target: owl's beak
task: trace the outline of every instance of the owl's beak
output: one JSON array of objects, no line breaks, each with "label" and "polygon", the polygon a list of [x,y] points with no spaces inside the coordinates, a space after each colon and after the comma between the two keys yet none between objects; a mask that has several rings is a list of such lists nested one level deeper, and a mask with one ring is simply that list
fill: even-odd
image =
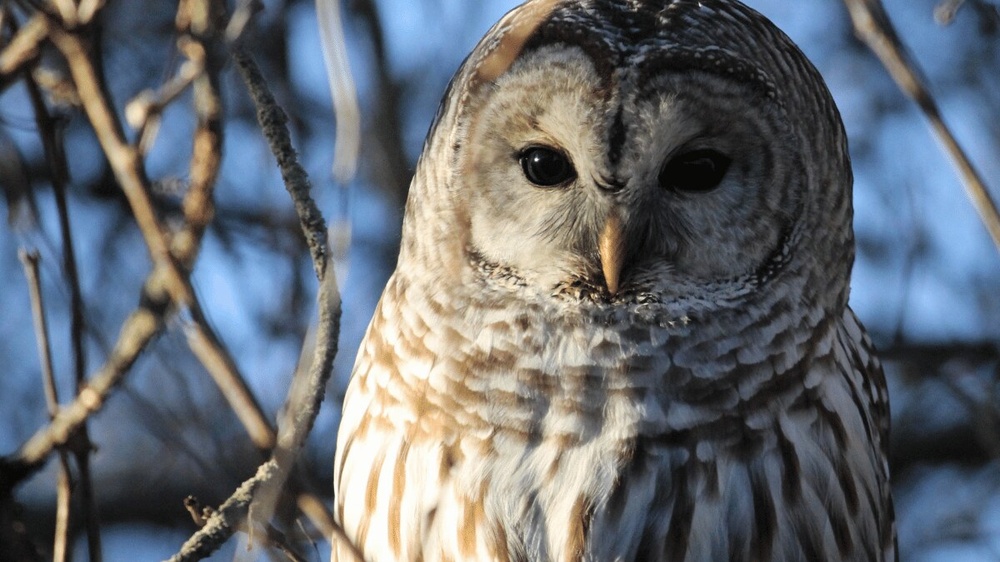
[{"label": "owl's beak", "polygon": [[627,251],[624,232],[624,227],[618,211],[612,211],[609,215],[599,237],[598,244],[599,254],[606,285],[611,297],[618,292],[621,274]]}]

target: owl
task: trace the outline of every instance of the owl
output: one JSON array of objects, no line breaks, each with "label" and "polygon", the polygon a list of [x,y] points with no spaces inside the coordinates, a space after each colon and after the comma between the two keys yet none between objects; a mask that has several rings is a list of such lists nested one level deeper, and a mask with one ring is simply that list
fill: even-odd
[{"label": "owl", "polygon": [[[361,558],[371,561],[895,561],[895,528],[887,465],[888,409],[885,379],[864,329],[847,305],[854,252],[851,168],[841,118],[819,74],[792,42],[767,19],[735,0],[529,0],[503,17],[482,39],[453,79],[424,146],[407,201],[400,254],[361,347],[344,402],[334,468],[335,516]],[[334,546],[334,560],[352,559],[348,548]]]}]

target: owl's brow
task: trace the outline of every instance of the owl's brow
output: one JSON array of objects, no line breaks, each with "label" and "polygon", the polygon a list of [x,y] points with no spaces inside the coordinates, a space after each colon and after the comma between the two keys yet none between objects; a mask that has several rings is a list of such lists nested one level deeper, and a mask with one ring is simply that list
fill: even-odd
[{"label": "owl's brow", "polygon": [[641,98],[650,95],[655,87],[655,77],[669,73],[702,72],[712,74],[741,85],[762,98],[774,102],[778,100],[777,88],[771,76],[759,66],[725,49],[701,47],[697,48],[675,45],[652,53],[648,52],[636,55],[633,65],[636,69],[637,84],[641,84],[639,94]]}]

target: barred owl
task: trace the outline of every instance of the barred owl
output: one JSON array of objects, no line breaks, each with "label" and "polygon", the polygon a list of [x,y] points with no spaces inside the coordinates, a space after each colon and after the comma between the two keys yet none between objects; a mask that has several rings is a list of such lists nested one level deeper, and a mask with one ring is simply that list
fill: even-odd
[{"label": "barred owl", "polygon": [[[885,381],[868,336],[847,304],[853,259],[852,176],[843,125],[822,78],[792,42],[767,19],[734,0],[529,0],[506,15],[487,33],[453,79],[426,142],[407,201],[399,260],[364,339],[346,396],[335,461],[336,518],[363,558],[373,561],[744,561],[895,560],[895,530],[887,463],[888,408]],[[347,559],[346,549],[335,548],[334,559]]]}]

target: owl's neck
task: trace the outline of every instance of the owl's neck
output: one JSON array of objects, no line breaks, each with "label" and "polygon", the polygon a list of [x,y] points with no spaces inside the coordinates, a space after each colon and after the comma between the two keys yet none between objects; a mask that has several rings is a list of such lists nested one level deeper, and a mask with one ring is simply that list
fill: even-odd
[{"label": "owl's neck", "polygon": [[[681,298],[678,289],[636,298],[608,300],[538,291],[512,273],[473,265],[459,276],[428,283],[401,266],[394,275],[381,305],[380,317],[397,319],[374,328],[401,356],[397,374],[414,393],[424,392],[423,402],[459,410],[465,418],[451,421],[462,426],[505,429],[533,435],[560,434],[549,420],[574,420],[572,433],[560,438],[585,441],[601,428],[606,432],[609,415],[623,434],[660,436],[711,424],[742,402],[766,411],[772,404],[753,400],[767,387],[803,388],[802,381],[820,345],[828,345],[837,321],[817,305],[807,309],[794,295],[795,287],[773,286],[758,292],[744,284],[719,284]],[[438,359],[431,365],[416,350],[421,349]],[[780,401],[795,399],[788,393],[771,393]]]}]

